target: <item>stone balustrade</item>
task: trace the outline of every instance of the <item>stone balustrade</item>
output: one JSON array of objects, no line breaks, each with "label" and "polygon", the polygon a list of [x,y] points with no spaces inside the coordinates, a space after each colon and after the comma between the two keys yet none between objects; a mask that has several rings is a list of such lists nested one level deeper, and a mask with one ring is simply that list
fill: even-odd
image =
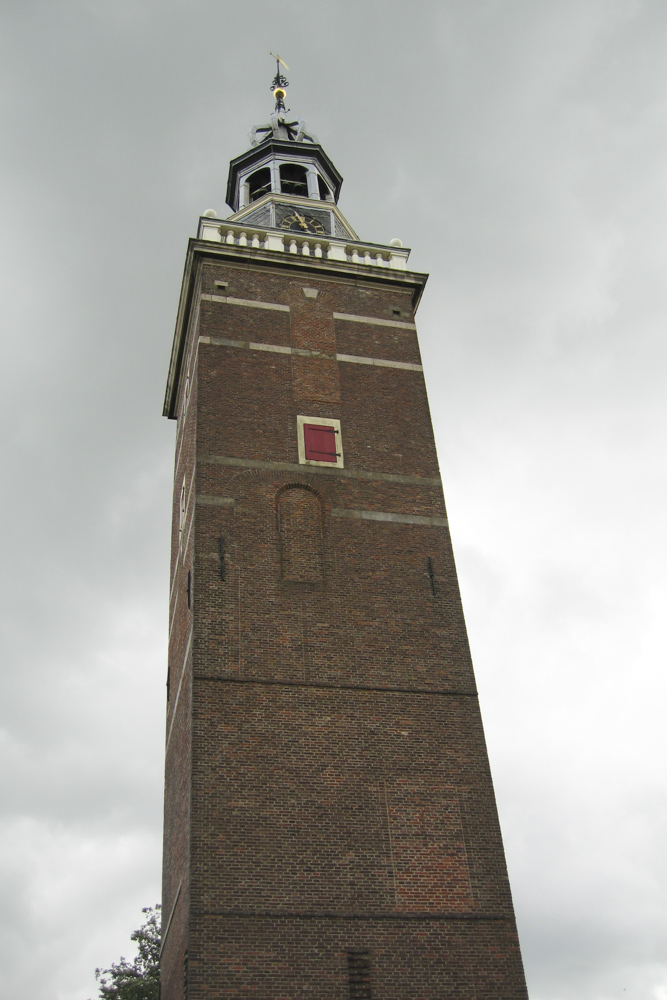
[{"label": "stone balustrade", "polygon": [[198,239],[238,246],[343,262],[366,266],[406,270],[410,250],[402,247],[382,246],[316,236],[262,229],[222,221],[202,216],[199,222]]}]

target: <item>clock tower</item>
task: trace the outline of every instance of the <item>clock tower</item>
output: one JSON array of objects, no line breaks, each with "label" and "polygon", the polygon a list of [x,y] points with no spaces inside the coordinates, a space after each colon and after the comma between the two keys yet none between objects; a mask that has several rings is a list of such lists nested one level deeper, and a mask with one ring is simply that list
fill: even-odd
[{"label": "clock tower", "polygon": [[231,161],[226,197],[232,213],[224,222],[209,210],[189,244],[167,383],[164,414],[177,421],[170,588],[161,975],[162,999],[350,1000],[524,1000],[527,996],[498,820],[458,587],[416,333],[415,314],[428,276],[408,269],[409,252],[395,239],[387,246],[361,241],[338,208],[342,177],[304,121],[291,118],[285,104],[287,82],[278,63],[272,89],[276,106],[268,124],[251,130],[251,148]]}]

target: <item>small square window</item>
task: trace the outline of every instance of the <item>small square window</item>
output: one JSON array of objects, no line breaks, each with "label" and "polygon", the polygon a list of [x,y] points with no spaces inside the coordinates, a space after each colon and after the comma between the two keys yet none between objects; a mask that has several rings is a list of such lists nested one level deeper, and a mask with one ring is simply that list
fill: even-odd
[{"label": "small square window", "polygon": [[343,467],[343,453],[341,435],[340,421],[332,418],[325,418],[309,417],[299,415],[297,421],[299,463],[323,466]]}]

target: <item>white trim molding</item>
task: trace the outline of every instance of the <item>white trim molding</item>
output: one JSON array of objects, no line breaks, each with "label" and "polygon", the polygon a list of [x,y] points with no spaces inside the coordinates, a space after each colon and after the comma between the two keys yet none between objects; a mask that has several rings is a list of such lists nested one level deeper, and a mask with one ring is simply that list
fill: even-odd
[{"label": "white trim molding", "polygon": [[332,508],[331,515],[334,517],[373,521],[390,522],[404,524],[443,527],[448,527],[447,518],[436,516],[414,515],[363,509],[354,509]]},{"label": "white trim molding", "polygon": [[423,368],[421,364],[380,359],[371,357],[341,354],[334,355],[318,350],[311,350],[279,345],[243,341],[226,338],[206,336],[200,336],[199,342],[206,344],[282,354],[312,357],[325,357],[330,359],[334,358],[339,362],[378,366],[402,370],[422,372]]},{"label": "white trim molding", "polygon": [[412,330],[416,330],[416,324],[402,321],[381,319],[379,318],[346,313],[334,312],[333,316],[335,320],[390,327],[395,328]]}]

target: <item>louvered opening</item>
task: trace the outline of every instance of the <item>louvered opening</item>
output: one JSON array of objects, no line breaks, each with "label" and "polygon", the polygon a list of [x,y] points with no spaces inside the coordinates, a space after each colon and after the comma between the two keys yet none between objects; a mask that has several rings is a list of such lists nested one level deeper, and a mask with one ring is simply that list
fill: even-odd
[{"label": "louvered opening", "polygon": [[251,203],[257,200],[267,193],[271,191],[271,177],[269,168],[262,168],[254,173],[248,178],[249,198]]},{"label": "louvered opening", "polygon": [[319,189],[320,199],[323,200],[333,201],[333,197],[330,190],[328,186],[322,178],[322,177],[318,175],[318,185]]},{"label": "louvered opening", "polygon": [[280,169],[281,192],[285,194],[289,194],[308,197],[307,171],[303,166],[296,164],[281,164]]},{"label": "louvered opening", "polygon": [[371,1000],[370,961],[370,952],[366,950],[350,950],[347,954],[349,989],[350,1000]]}]

